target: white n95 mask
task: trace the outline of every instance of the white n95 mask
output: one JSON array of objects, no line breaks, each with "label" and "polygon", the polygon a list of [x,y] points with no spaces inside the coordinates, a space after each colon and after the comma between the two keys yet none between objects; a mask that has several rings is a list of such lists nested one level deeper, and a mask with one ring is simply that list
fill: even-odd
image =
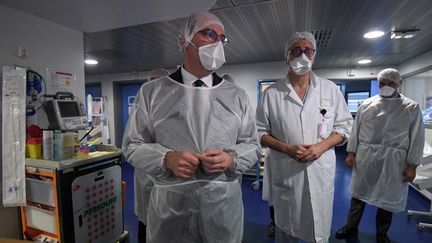
[{"label": "white n95 mask", "polygon": [[383,86],[379,91],[379,95],[385,97],[389,97],[393,95],[396,90],[396,89],[393,88],[388,86]]},{"label": "white n95 mask", "polygon": [[311,70],[312,64],[311,59],[310,61],[304,53],[299,57],[298,57],[293,60],[289,62],[291,69],[298,75],[303,75],[307,73],[307,72]]},{"label": "white n95 mask", "polygon": [[203,46],[202,46],[198,48],[200,60],[202,65],[206,70],[213,71],[219,69],[225,62],[225,58],[223,46],[221,41],[217,41],[217,42]]}]

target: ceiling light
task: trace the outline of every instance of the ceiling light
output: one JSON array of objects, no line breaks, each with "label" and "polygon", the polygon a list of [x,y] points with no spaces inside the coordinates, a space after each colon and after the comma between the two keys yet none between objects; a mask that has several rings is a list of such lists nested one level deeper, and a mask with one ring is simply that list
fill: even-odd
[{"label": "ceiling light", "polygon": [[358,61],[358,64],[367,64],[373,62],[369,59],[366,59]]},{"label": "ceiling light", "polygon": [[391,31],[390,34],[390,38],[393,39],[409,39],[414,37],[419,30],[420,29],[413,29],[409,30],[399,30]]},{"label": "ceiling light", "polygon": [[370,31],[372,32],[368,32],[363,35],[364,38],[368,38],[369,39],[374,38],[378,38],[384,35],[384,32],[382,31]]},{"label": "ceiling light", "polygon": [[94,65],[98,64],[98,61],[94,59],[87,59],[86,58],[85,63],[89,65]]}]

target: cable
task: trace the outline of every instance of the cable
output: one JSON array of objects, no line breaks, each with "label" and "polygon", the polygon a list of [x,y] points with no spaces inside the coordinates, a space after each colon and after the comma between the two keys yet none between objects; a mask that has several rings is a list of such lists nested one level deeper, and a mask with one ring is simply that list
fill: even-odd
[{"label": "cable", "polygon": [[91,133],[94,128],[92,125],[91,129],[78,141],[81,143],[81,141],[85,138]]}]

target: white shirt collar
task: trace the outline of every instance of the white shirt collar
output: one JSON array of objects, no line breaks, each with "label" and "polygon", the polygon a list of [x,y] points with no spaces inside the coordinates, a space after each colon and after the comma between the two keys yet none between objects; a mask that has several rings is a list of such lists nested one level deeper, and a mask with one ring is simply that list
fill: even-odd
[{"label": "white shirt collar", "polygon": [[[182,67],[181,70],[182,77],[183,81],[184,84],[188,86],[193,86],[192,83],[199,79],[192,74],[190,73]],[[206,86],[207,87],[212,87],[213,79],[212,74],[209,75],[201,78],[200,77],[201,82],[202,80]]]}]

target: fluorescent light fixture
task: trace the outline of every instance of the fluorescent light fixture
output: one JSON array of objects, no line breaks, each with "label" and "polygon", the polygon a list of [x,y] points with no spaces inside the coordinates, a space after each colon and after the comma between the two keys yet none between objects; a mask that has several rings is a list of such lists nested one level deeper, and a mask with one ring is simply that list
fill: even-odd
[{"label": "fluorescent light fixture", "polygon": [[367,64],[373,62],[369,59],[365,59],[358,61],[358,64]]},{"label": "fluorescent light fixture", "polygon": [[416,33],[421,29],[413,29],[409,30],[399,30],[391,31],[390,34],[390,38],[393,39],[409,39],[415,37]]},{"label": "fluorescent light fixture", "polygon": [[98,64],[98,61],[94,59],[87,59],[86,58],[85,63],[89,65],[94,65]]},{"label": "fluorescent light fixture", "polygon": [[384,33],[385,32],[381,31],[376,30],[378,31],[373,31],[365,33],[363,36],[365,38],[369,39],[378,38],[384,35]]}]

